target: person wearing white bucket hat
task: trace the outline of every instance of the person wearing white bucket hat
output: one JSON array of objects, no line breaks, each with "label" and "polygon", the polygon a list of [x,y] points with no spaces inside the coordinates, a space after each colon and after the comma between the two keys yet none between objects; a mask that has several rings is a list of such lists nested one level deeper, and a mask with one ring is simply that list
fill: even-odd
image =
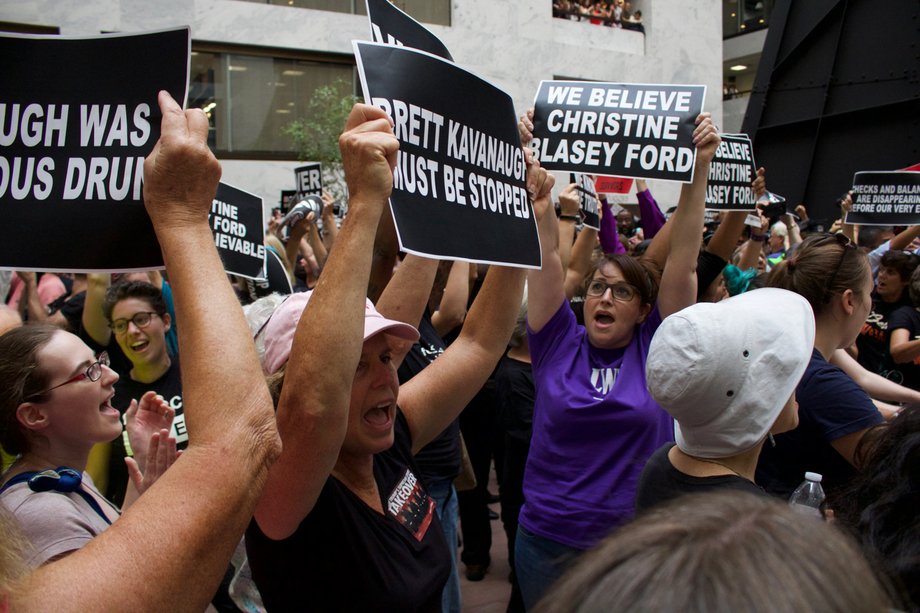
[{"label": "person wearing white bucket hat", "polygon": [[666,318],[656,333],[650,345],[646,374],[650,396],[676,420],[676,443],[667,443],[652,455],[639,478],[635,503],[636,514],[680,495],[716,489],[739,489],[762,495],[768,495],[753,483],[760,451],[768,436],[793,429],[798,423],[795,390],[811,358],[816,322],[809,302],[794,292],[766,287],[716,303],[699,303]]},{"label": "person wearing white bucket hat", "polygon": [[[370,272],[375,232],[392,187],[392,174],[398,148],[390,119],[378,108],[357,104],[340,139],[350,196],[349,211],[316,289],[308,295],[293,295],[277,308],[255,336],[264,335],[265,359],[263,365],[277,410],[277,423],[284,447],[245,537],[252,575],[268,612],[300,610],[327,611],[442,611],[442,592],[451,568],[451,556],[435,508],[413,456],[456,418],[492,372],[512,333],[523,289],[525,271],[502,266],[493,266],[467,316],[460,336],[437,360],[400,387],[395,364],[405,342],[391,348],[390,337],[414,342],[419,334],[411,325],[385,318],[365,296]],[[553,179],[534,161],[526,178],[537,220],[548,208]]]}]

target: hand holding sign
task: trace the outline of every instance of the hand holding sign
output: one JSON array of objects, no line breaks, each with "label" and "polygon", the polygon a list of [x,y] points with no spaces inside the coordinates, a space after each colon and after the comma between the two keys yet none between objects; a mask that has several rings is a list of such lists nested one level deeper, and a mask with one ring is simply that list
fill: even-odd
[{"label": "hand holding sign", "polygon": [[535,220],[539,223],[548,210],[552,209],[552,201],[551,192],[555,182],[555,177],[540,166],[538,161],[534,159],[531,151],[525,148],[525,156],[529,160],[527,180],[528,191],[533,201],[533,207]]},{"label": "hand holding sign", "polygon": [[697,126],[693,133],[693,142],[697,149],[698,160],[709,164],[714,158],[721,140],[718,134],[718,131],[711,121],[711,117],[709,112],[703,112],[696,118],[695,123]]},{"label": "hand holding sign", "polygon": [[518,125],[519,130],[521,137],[522,145],[526,147],[528,146],[533,138],[533,134],[532,133],[534,128],[533,123],[534,109],[532,106],[521,116]]},{"label": "hand holding sign", "polygon": [[191,109],[184,111],[166,91],[161,91],[158,98],[163,117],[160,139],[144,163],[144,186],[143,190],[145,206],[161,241],[165,230],[174,227],[207,226],[208,216],[221,174],[221,166],[207,145],[208,119],[204,112],[199,109]]},{"label": "hand holding sign", "polygon": [[394,172],[399,143],[393,131],[393,121],[378,107],[361,104],[357,104],[352,110],[339,141],[349,194],[352,200],[383,199],[388,198],[392,190]]}]

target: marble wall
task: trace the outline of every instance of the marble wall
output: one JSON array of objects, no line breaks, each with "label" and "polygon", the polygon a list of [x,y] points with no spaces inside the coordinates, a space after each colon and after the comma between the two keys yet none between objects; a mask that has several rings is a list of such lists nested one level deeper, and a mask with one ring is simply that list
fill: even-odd
[{"label": "marble wall", "polygon": [[[458,64],[508,92],[520,113],[530,106],[540,80],[561,76],[606,81],[649,83],[700,84],[708,86],[705,107],[720,125],[722,117],[721,90],[722,54],[721,3],[716,0],[643,0],[632,7],[642,9],[647,34],[551,18],[550,0],[452,0],[451,27],[430,25],[430,29],[445,42]],[[0,21],[57,26],[63,35],[90,35],[111,31],[130,32],[190,24],[193,40],[303,49],[351,54],[351,39],[370,39],[367,17],[229,0],[0,0]],[[245,161],[226,161],[224,180],[265,197],[267,208],[274,205],[280,189],[293,187],[293,163]],[[676,203],[680,185],[653,181],[651,186],[662,207]],[[289,177],[289,184],[277,185],[283,174]]]}]

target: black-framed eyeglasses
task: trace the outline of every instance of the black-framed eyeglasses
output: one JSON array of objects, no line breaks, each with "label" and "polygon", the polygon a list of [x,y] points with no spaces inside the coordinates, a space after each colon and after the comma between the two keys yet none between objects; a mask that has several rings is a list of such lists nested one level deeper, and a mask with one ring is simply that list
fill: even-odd
[{"label": "black-framed eyeglasses", "polygon": [[86,378],[93,382],[98,381],[102,373],[102,366],[110,366],[110,360],[106,350],[95,356],[96,360],[87,367],[85,371],[64,382],[28,396],[22,401],[25,401],[36,396],[39,396],[70,383],[76,382]]},{"label": "black-framed eyeglasses", "polygon": [[123,318],[115,320],[108,325],[117,334],[123,334],[128,331],[129,323],[133,323],[139,328],[146,328],[150,323],[153,315],[160,315],[156,312],[139,312],[134,314],[131,318]]},{"label": "black-framed eyeglasses", "polygon": [[837,275],[847,254],[851,249],[855,251],[859,248],[848,237],[842,234],[835,234],[834,238],[837,244],[843,246],[843,251],[836,267],[825,288],[823,301],[826,303],[830,303],[832,297],[831,290]]},{"label": "black-framed eyeglasses", "polygon": [[629,284],[621,282],[609,283],[601,279],[589,279],[584,284],[585,291],[588,296],[597,297],[602,297],[609,287],[613,299],[620,302],[628,302],[634,299],[639,292],[637,288]]}]

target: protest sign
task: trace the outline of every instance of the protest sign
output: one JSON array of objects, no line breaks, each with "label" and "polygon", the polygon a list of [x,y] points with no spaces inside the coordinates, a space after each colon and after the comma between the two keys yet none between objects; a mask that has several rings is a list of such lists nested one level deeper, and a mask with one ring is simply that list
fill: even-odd
[{"label": "protest sign", "polygon": [[372,40],[377,43],[408,47],[428,52],[450,61],[454,61],[451,55],[441,40],[421,24],[386,0],[366,0],[367,11],[371,29]]},{"label": "protest sign", "polygon": [[633,184],[634,180],[630,178],[606,176],[597,176],[595,182],[595,187],[596,193],[603,194],[628,194]]},{"label": "protest sign", "polygon": [[217,248],[226,272],[252,279],[263,277],[265,254],[263,229],[265,224],[262,198],[250,193],[221,182],[218,187],[209,216],[209,222]]},{"label": "protest sign", "polygon": [[281,190],[281,196],[279,202],[279,208],[282,214],[286,214],[290,209],[293,203],[297,193],[296,190]]},{"label": "protest sign", "polygon": [[162,268],[161,251],[142,200],[143,163],[160,136],[161,115],[157,100],[159,90],[166,90],[183,105],[188,87],[189,31],[188,27],[159,32],[86,38],[7,35],[0,37],[0,70],[4,84],[0,97],[0,268],[55,271],[118,271]]},{"label": "protest sign", "polygon": [[323,182],[322,181],[322,167],[321,163],[310,163],[294,169],[296,185],[296,192],[300,195],[314,195],[322,197]]},{"label": "protest sign", "polygon": [[864,225],[920,225],[920,172],[890,171],[892,172],[857,172],[854,177],[852,190],[853,206],[846,218],[846,223]]},{"label": "protest sign", "polygon": [[731,135],[721,134],[721,143],[717,149],[709,170],[706,197],[706,208],[714,210],[754,210],[756,206],[756,199],[752,184],[756,177],[756,169],[751,141],[746,134]]},{"label": "protest sign", "polygon": [[559,81],[542,81],[536,96],[532,148],[543,167],[549,170],[611,174],[640,178],[690,182],[697,150],[692,142],[696,117],[701,113],[706,87],[691,85],[654,85]]},{"label": "protest sign", "polygon": [[394,122],[394,132],[400,144],[390,201],[401,249],[424,256],[540,268],[541,254],[535,219],[526,189],[526,165],[512,100],[507,94],[452,63],[432,55],[408,48],[353,41],[365,99],[388,113]]},{"label": "protest sign", "polygon": [[576,184],[576,190],[579,195],[583,225],[599,231],[599,217],[598,210],[599,202],[592,175],[579,174],[571,173],[571,182]]}]

